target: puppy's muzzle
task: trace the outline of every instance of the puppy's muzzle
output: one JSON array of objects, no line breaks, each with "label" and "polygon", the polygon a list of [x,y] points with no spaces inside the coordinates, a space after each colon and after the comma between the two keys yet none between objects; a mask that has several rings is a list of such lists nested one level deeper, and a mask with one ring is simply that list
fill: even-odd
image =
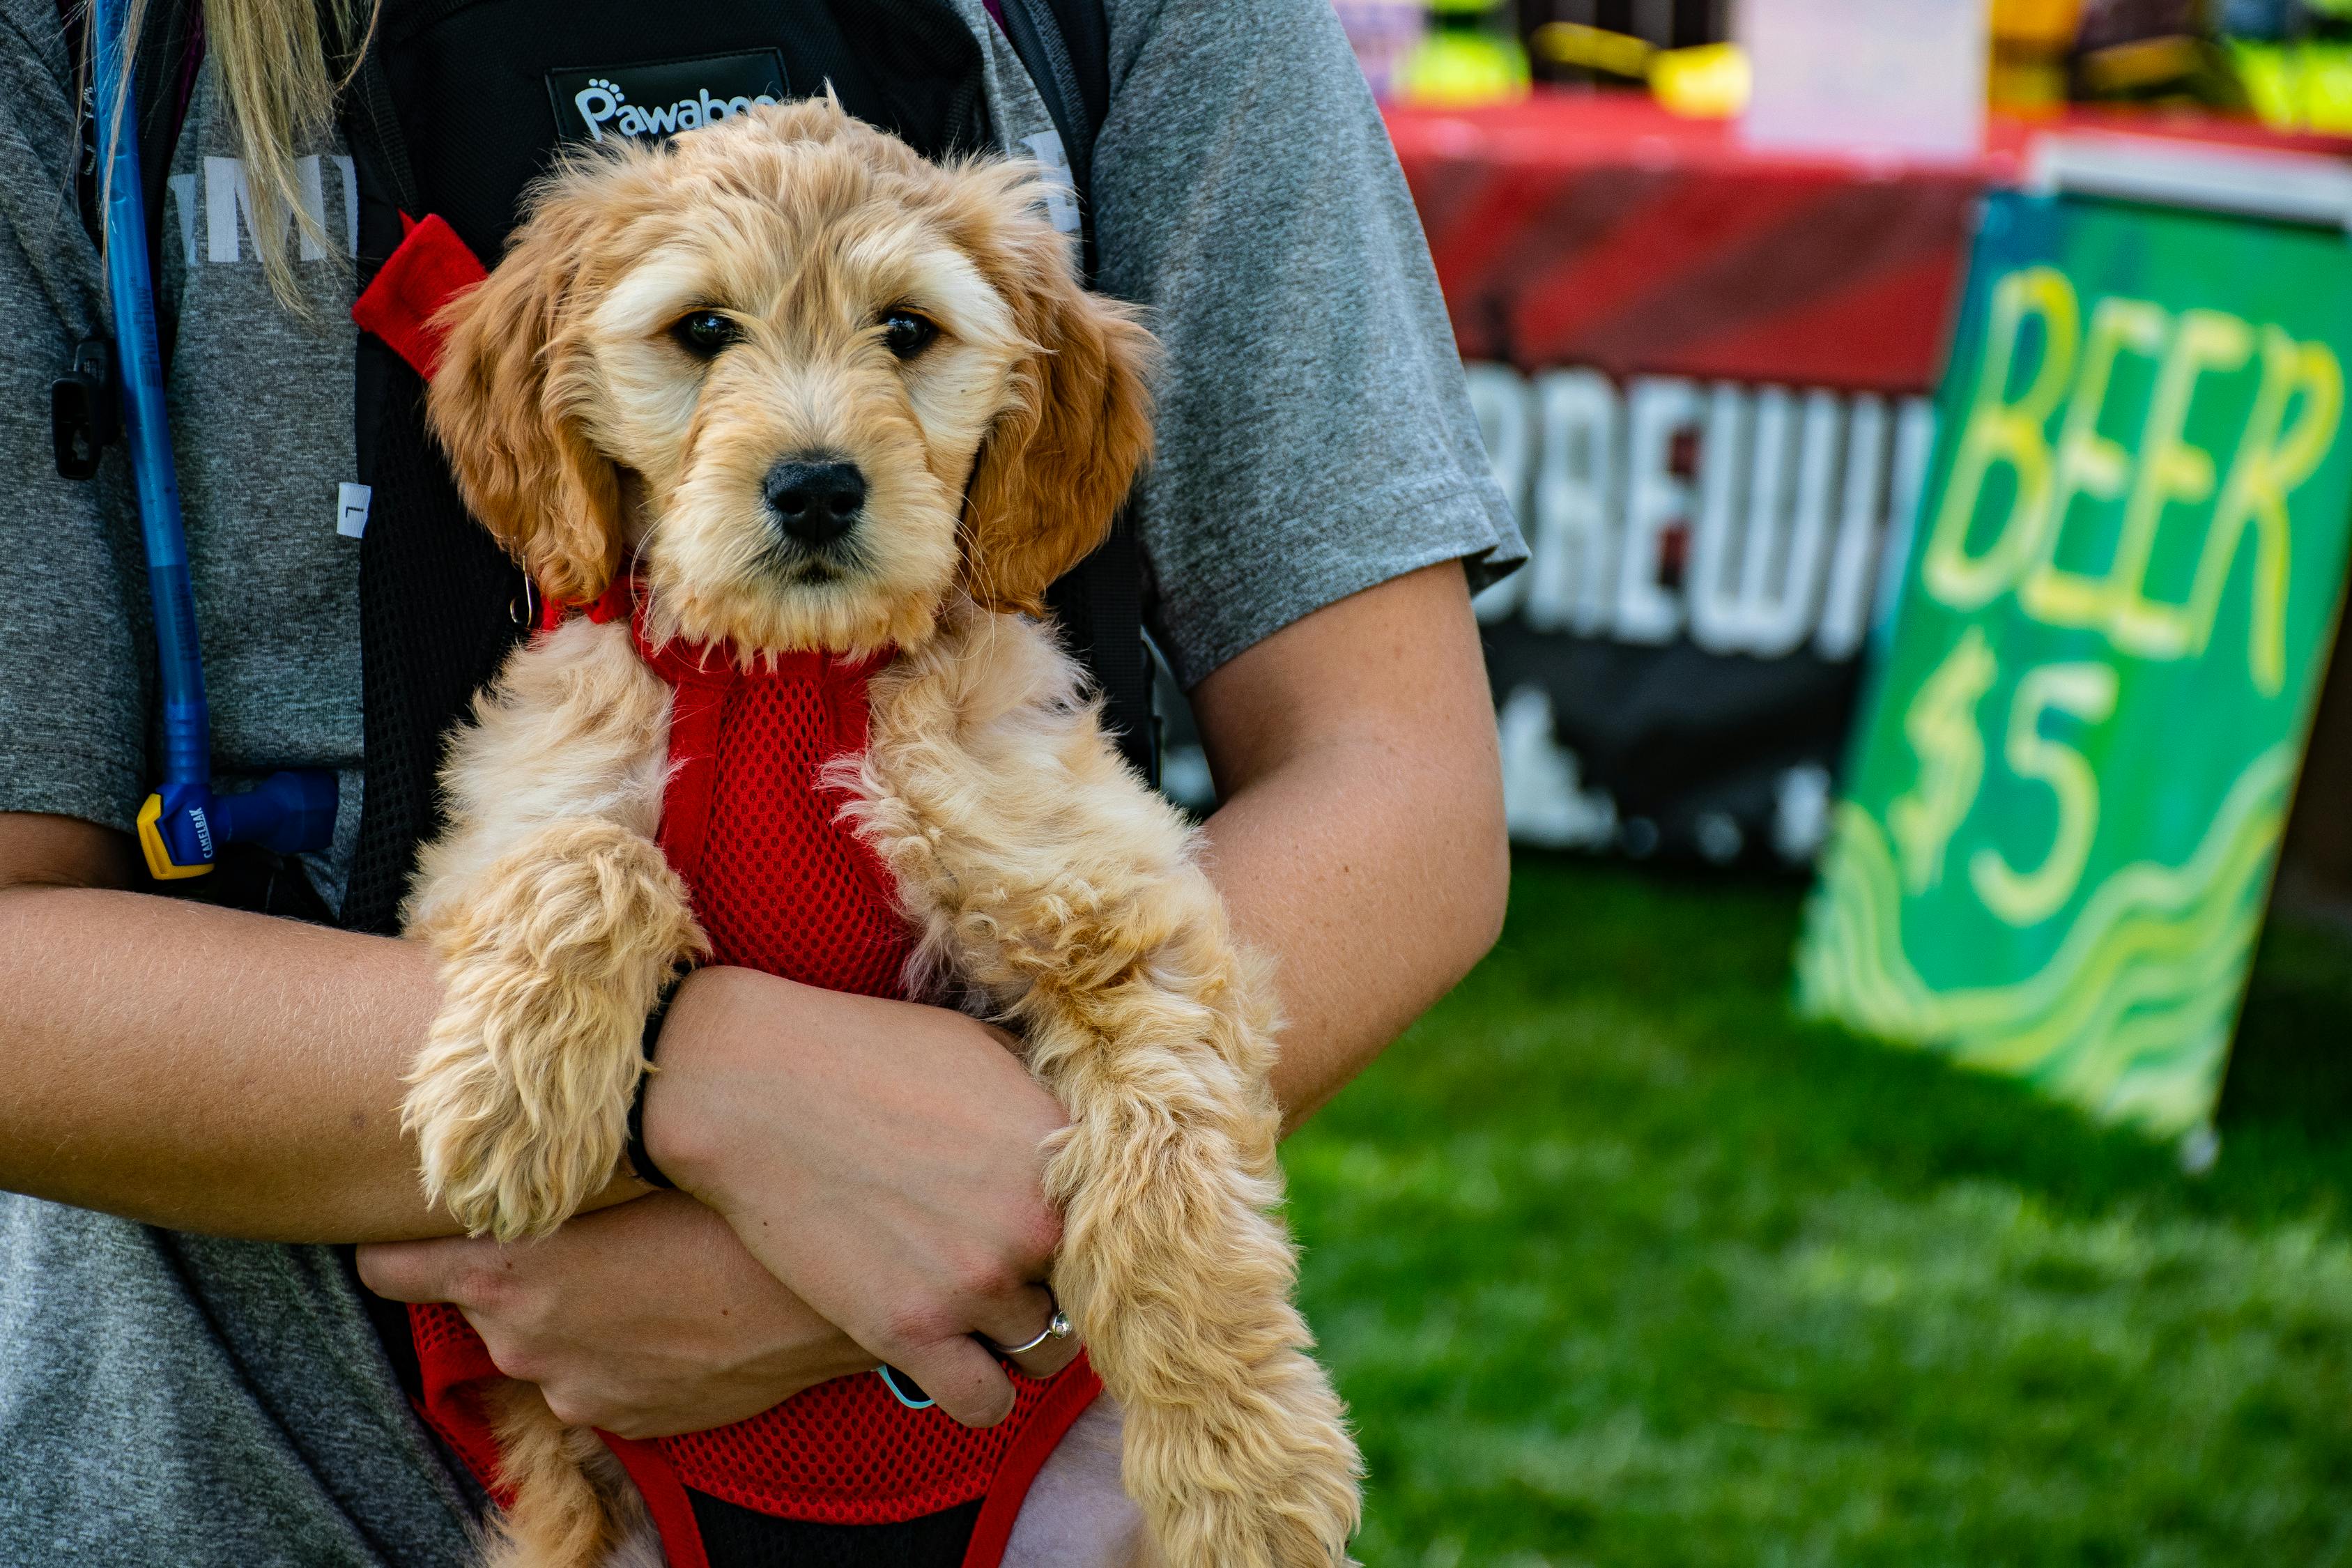
[{"label": "puppy's muzzle", "polygon": [[822,552],[849,532],[857,521],[866,497],[866,482],[857,465],[844,460],[781,460],[767,472],[762,495],[772,518],[786,538],[810,551]]}]

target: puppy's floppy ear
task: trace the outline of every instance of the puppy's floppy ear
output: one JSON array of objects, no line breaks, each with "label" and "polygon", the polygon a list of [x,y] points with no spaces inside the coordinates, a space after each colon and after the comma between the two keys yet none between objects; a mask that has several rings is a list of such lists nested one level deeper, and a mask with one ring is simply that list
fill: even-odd
[{"label": "puppy's floppy ear", "polygon": [[1151,399],[1147,380],[1158,346],[1127,306],[1080,288],[1071,267],[1069,241],[1038,220],[1037,230],[987,271],[1006,296],[1030,350],[1015,370],[1016,405],[997,418],[982,445],[966,498],[964,585],[974,600],[992,609],[1038,612],[1045,588],[1101,542],[1151,447]]},{"label": "puppy's floppy ear", "polygon": [[545,595],[575,603],[600,595],[617,568],[624,537],[618,473],[586,436],[582,419],[595,393],[583,338],[574,328],[582,266],[594,219],[591,202],[559,196],[540,205],[488,279],[451,301],[436,319],[448,336],[428,395],[428,424],[449,456],[461,495],[470,510],[522,564]]}]

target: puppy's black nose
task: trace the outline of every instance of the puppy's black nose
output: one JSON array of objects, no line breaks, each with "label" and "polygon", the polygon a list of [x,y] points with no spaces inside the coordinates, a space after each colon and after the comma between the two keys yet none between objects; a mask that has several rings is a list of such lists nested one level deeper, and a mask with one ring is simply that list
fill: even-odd
[{"label": "puppy's black nose", "polygon": [[786,535],[810,547],[821,547],[839,538],[852,526],[863,506],[867,489],[861,470],[853,463],[839,460],[816,462],[787,460],[778,462],[767,474],[763,499]]}]

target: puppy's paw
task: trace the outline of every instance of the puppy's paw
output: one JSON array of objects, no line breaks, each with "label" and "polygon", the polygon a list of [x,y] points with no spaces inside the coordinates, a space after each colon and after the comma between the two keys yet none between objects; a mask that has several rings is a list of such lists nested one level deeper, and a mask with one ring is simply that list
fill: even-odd
[{"label": "puppy's paw", "polygon": [[1287,1349],[1254,1371],[1247,1391],[1234,1390],[1230,1400],[1129,1409],[1125,1462],[1129,1485],[1144,1506],[1161,1553],[1171,1568],[1338,1568],[1349,1563],[1346,1546],[1360,1522],[1360,1459],[1325,1370],[1302,1352]]},{"label": "puppy's paw", "polygon": [[[625,1142],[625,1096],[617,1115],[583,1104],[562,1125],[535,1117],[519,1085],[489,1067],[488,1052],[462,1047],[446,1056],[469,1058],[477,1067],[436,1070],[416,1080],[404,1105],[404,1121],[417,1139],[425,1194],[473,1235],[509,1240],[551,1232],[611,1178]],[[578,1055],[610,1054],[619,1040],[576,1040],[572,1045]]]},{"label": "puppy's paw", "polygon": [[1352,1563],[1346,1548],[1360,1523],[1362,1460],[1345,1422],[1343,1408],[1322,1367],[1302,1353],[1291,1372],[1298,1393],[1273,1440],[1286,1451],[1287,1462],[1264,1498],[1270,1560],[1285,1568],[1340,1568]]},{"label": "puppy's paw", "polygon": [[417,1137],[427,1193],[471,1231],[507,1239],[552,1229],[612,1177],[625,1142],[625,1117],[640,1068],[642,1024],[665,975],[702,948],[679,881],[651,841],[605,822],[563,822],[546,827],[488,870],[478,898],[444,904],[423,935],[442,952],[443,1007],[410,1078],[403,1124]]}]

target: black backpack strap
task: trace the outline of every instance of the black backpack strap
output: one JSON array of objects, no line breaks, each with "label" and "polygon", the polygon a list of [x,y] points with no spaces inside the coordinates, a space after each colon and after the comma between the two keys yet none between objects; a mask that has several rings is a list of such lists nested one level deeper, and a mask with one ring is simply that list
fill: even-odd
[{"label": "black backpack strap", "polygon": [[1106,725],[1114,731],[1123,754],[1156,789],[1160,781],[1158,720],[1153,702],[1153,664],[1143,637],[1142,558],[1130,513],[1123,507],[1104,543],[1048,590],[1047,603],[1061,623],[1070,649],[1093,676],[1102,697]]},{"label": "black backpack strap", "polygon": [[1003,0],[1003,27],[1055,121],[1080,202],[1083,258],[1087,277],[1091,282],[1098,265],[1090,195],[1093,145],[1108,110],[1108,32],[1101,0]]},{"label": "black backpack strap", "polygon": [[[1130,512],[1123,507],[1104,543],[1050,589],[1047,601],[1060,620],[1072,651],[1091,672],[1102,694],[1106,717],[1128,758],[1156,786],[1159,781],[1158,726],[1153,708],[1153,667],[1143,639],[1142,557]],[[1083,265],[1090,283],[1098,261],[1090,192],[1094,145],[1109,104],[1109,37],[1103,0],[1002,0],[1005,32],[1039,91],[1062,139],[1079,201]]]},{"label": "black backpack strap", "polygon": [[349,62],[348,48],[360,47],[356,42],[338,46],[348,75],[341,104],[346,141],[368,178],[371,188],[380,193],[401,212],[421,219],[416,184],[379,53],[373,49],[364,50],[355,63]]},{"label": "black backpack strap", "polygon": [[[395,930],[417,847],[439,829],[436,777],[446,728],[529,630],[531,601],[524,574],[465,510],[445,460],[424,429],[422,377],[382,342],[362,334],[355,353],[355,426],[361,479],[372,488],[372,525],[360,541],[360,596],[365,780],[357,839],[341,914],[346,927],[388,934]],[[341,107],[345,136],[361,174],[359,283],[363,288],[400,241],[402,215],[423,216],[407,144],[383,68],[369,48],[349,79]],[[337,40],[336,56],[348,63],[360,40]]]}]

